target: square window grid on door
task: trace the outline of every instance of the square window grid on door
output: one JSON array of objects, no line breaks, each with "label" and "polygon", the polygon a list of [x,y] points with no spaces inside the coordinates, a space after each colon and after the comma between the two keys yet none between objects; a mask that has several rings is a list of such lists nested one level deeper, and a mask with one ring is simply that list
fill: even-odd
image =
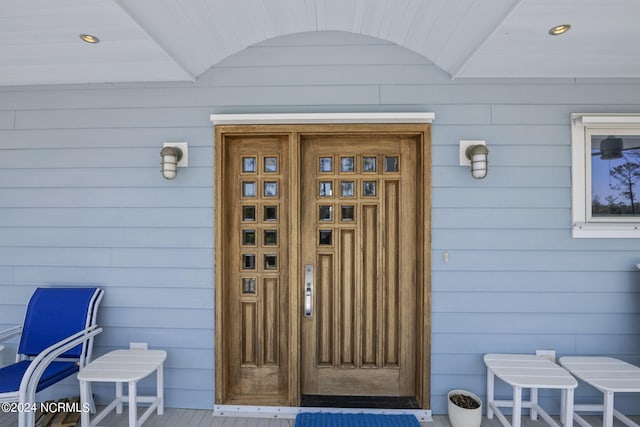
[{"label": "square window grid on door", "polygon": [[354,232],[358,225],[358,215],[362,210],[362,206],[368,204],[376,204],[382,196],[380,186],[389,180],[396,181],[400,174],[400,155],[376,154],[334,154],[330,155],[323,154],[316,157],[316,216],[319,227],[317,237],[317,246],[319,250],[332,248],[337,240],[341,231]]},{"label": "square window grid on door", "polygon": [[281,179],[281,167],[279,155],[267,153],[262,155],[254,154],[241,156],[240,192],[242,197],[241,216],[240,246],[241,250],[240,270],[240,284],[243,300],[256,301],[260,298],[262,285],[280,274],[279,268],[282,248],[280,244],[280,227],[279,214],[281,207],[282,191],[280,187]]}]

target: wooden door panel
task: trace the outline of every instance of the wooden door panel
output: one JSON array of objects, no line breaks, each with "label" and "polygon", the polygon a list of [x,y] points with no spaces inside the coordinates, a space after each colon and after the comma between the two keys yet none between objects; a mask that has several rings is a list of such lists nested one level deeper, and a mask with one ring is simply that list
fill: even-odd
[{"label": "wooden door panel", "polygon": [[[305,166],[302,178],[301,206],[302,263],[315,265],[314,316],[302,320],[302,341],[304,357],[302,361],[302,394],[415,396],[416,287],[416,171],[417,143],[415,138],[387,135],[332,135],[305,138],[301,142],[302,161]],[[404,210],[413,210],[409,215]]]},{"label": "wooden door panel", "polygon": [[414,396],[413,390],[409,393],[402,393],[398,386],[398,373],[391,370],[377,370],[372,367],[368,368],[370,372],[365,367],[358,369],[323,369],[318,375],[318,388],[312,393],[302,393],[304,394],[362,396]]},{"label": "wooden door panel", "polygon": [[226,137],[222,154],[223,181],[219,188],[222,195],[220,202],[223,213],[221,231],[224,235],[223,278],[218,288],[223,302],[219,308],[224,314],[218,318],[224,329],[224,379],[218,399],[237,404],[288,404],[288,318],[286,308],[288,304],[288,185],[288,135],[238,135]]},{"label": "wooden door panel", "polygon": [[336,293],[334,287],[334,260],[332,254],[318,254],[317,263],[317,283],[315,291],[315,316],[317,316],[317,341],[318,345],[317,360],[318,365],[330,366],[334,363],[336,347],[334,341],[336,335],[334,334],[333,325],[335,302],[334,296]]},{"label": "wooden door panel", "polygon": [[355,367],[356,355],[356,338],[354,333],[356,316],[355,309],[356,278],[354,265],[356,258],[355,230],[347,229],[339,231],[339,248],[342,258],[342,267],[339,272],[339,280],[340,288],[338,293],[338,301],[336,305],[340,311],[339,314],[339,320],[340,324],[339,329],[339,362],[341,366],[348,367]]}]

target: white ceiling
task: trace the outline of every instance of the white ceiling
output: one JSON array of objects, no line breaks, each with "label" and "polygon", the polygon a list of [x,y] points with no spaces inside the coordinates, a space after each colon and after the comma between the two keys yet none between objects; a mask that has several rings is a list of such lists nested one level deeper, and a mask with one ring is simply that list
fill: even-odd
[{"label": "white ceiling", "polygon": [[[557,77],[640,78],[640,0],[0,0],[0,86],[59,83],[191,81],[226,57],[267,39],[293,33],[312,31],[346,31],[390,41],[426,57],[455,78],[486,77]],[[569,22],[573,27],[567,34],[554,37],[547,34],[551,26]],[[79,33],[95,34],[102,42],[92,46],[79,40]]]}]

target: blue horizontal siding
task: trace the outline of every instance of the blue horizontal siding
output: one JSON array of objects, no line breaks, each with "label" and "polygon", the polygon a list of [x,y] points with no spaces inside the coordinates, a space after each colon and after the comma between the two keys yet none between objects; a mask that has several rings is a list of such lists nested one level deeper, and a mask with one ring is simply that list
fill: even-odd
[{"label": "blue horizontal siding", "polygon": [[[633,314],[592,313],[588,312],[566,314],[566,311],[549,308],[550,297],[547,304],[528,304],[527,302],[514,306],[519,308],[523,306],[527,307],[521,312],[514,309],[497,314],[474,311],[463,311],[470,306],[461,302],[456,309],[460,311],[454,314],[444,313],[433,313],[433,326],[443,333],[457,334],[461,336],[477,335],[481,336],[491,335],[486,341],[493,342],[493,336],[502,334],[508,336],[515,334],[521,335],[521,339],[529,339],[537,334],[547,336],[544,340],[554,337],[570,341],[573,336],[602,334],[606,334],[623,336],[634,335],[635,325],[640,320],[640,316]],[[635,350],[640,350],[640,344],[634,343],[629,345]],[[464,325],[469,323],[464,331],[460,331],[459,321]],[[518,320],[512,325],[514,317]],[[488,350],[485,352],[495,352],[495,350]],[[576,351],[575,345],[571,350]],[[503,350],[501,352],[514,352]],[[485,301],[491,299],[487,297]],[[490,334],[485,333],[489,330]]]},{"label": "blue horizontal siding", "polygon": [[[18,169],[5,168],[0,170],[0,188],[14,188],[19,181],[21,188],[35,187],[40,188],[68,188],[87,187],[96,188],[113,187],[117,188],[138,187],[152,187],[158,185],[157,178],[160,173],[160,166],[151,166],[147,164],[143,166],[127,166],[121,167],[109,165],[89,167],[85,166],[60,169],[53,169],[45,160],[42,168],[52,169],[48,182],[42,182],[32,169],[42,169],[33,165]],[[208,187],[204,184],[206,178],[210,176],[210,167],[193,165],[186,174],[203,183],[202,186]],[[174,185],[178,187],[184,186],[181,182]],[[149,155],[156,154],[154,149]],[[91,169],[91,173],[87,173],[87,169]]]},{"label": "blue horizontal siding", "polygon": [[3,129],[12,129],[14,126],[15,116],[15,112],[13,111],[0,111],[0,130]]},{"label": "blue horizontal siding", "polygon": [[[451,250],[455,249],[468,250],[513,250],[521,249],[523,240],[527,242],[527,250],[534,251],[544,250],[559,251],[578,251],[582,252],[610,250],[619,251],[623,250],[632,251],[637,251],[637,243],[632,240],[607,240],[600,242],[590,240],[584,245],[579,244],[572,240],[563,240],[568,222],[564,215],[558,215],[553,210],[551,214],[563,218],[561,224],[550,227],[545,224],[541,224],[533,218],[528,222],[524,223],[530,216],[545,215],[541,210],[535,210],[533,215],[525,216],[522,222],[511,222],[511,218],[504,215],[500,215],[488,224],[484,222],[475,225],[475,229],[453,222],[464,220],[454,212],[450,213],[453,219],[449,220],[458,227],[451,227],[446,230],[433,235],[432,241],[434,250],[443,249]],[[491,215],[495,209],[475,209],[471,212],[480,215]],[[491,241],[485,241],[484,237],[490,228],[492,235]],[[500,227],[500,219],[509,225]]]},{"label": "blue horizontal siding", "polygon": [[[24,110],[16,111],[15,129],[72,129],[79,128],[83,129],[108,128],[134,128],[147,127],[151,128],[190,127],[207,126],[211,108],[199,107],[154,108],[148,107],[130,108],[126,107],[99,109],[101,108],[89,109],[82,108],[78,109]],[[126,92],[122,92],[122,96],[127,97]]]},{"label": "blue horizontal siding", "polygon": [[56,207],[44,206],[22,207],[5,207],[3,209],[3,227],[24,227],[31,228],[35,232],[44,227],[58,227],[62,228],[75,227],[102,228],[106,227],[117,228],[139,228],[143,230],[154,227],[171,228],[175,227],[188,228],[211,227],[213,222],[211,215],[211,207],[200,207],[188,206],[166,207],[157,206],[151,207],[133,207],[123,206],[101,207]]},{"label": "blue horizontal siding", "polygon": [[[435,296],[441,292],[456,292],[461,293],[482,291],[503,298],[507,295],[512,299],[519,299],[520,293],[528,293],[534,290],[552,299],[556,293],[579,295],[583,293],[596,292],[619,294],[623,296],[635,296],[638,291],[637,278],[624,271],[613,272],[609,271],[526,271],[525,273],[517,271],[456,271],[440,270],[432,272],[432,290]],[[467,280],[471,274],[478,280]],[[507,311],[506,308],[496,312]]]},{"label": "blue horizontal siding", "polygon": [[[0,328],[19,322],[35,285],[95,285],[107,289],[98,320],[106,328],[96,341],[96,354],[128,346],[130,341],[148,342],[150,347],[167,349],[166,399],[169,407],[212,408],[214,392],[214,267],[213,129],[208,117],[213,113],[434,111],[436,116],[432,130],[432,347],[431,403],[434,413],[446,413],[446,391],[463,387],[485,397],[486,375],[481,355],[492,352],[531,352],[543,348],[555,349],[559,355],[606,354],[640,364],[640,274],[634,266],[640,262],[640,244],[635,240],[571,239],[570,112],[640,112],[640,79],[453,79],[428,60],[388,42],[339,32],[315,32],[277,38],[249,48],[222,61],[192,83],[101,84],[0,88]],[[458,140],[485,139],[490,149],[488,177],[481,181],[472,180],[468,168],[458,166]],[[189,141],[189,165],[173,182],[160,178],[159,151],[164,141]],[[638,413],[640,405],[637,395],[616,399],[620,407]],[[541,392],[541,401],[557,412],[559,398],[555,392]],[[98,400],[106,401],[114,391],[106,386],[96,388]],[[77,395],[77,385],[67,381],[59,392]],[[591,389],[578,390],[578,402],[593,397]],[[509,388],[499,384],[498,393],[509,397]]]},{"label": "blue horizontal siding", "polygon": [[[3,150],[17,149],[21,150],[36,149],[65,149],[69,150],[95,148],[110,148],[119,149],[133,147],[157,148],[159,140],[165,141],[180,141],[185,140],[190,141],[190,148],[204,147],[205,149],[210,146],[211,128],[207,127],[178,127],[169,129],[161,128],[116,128],[56,129],[54,138],[50,138],[51,130],[43,129],[0,130],[0,137],[3,141]],[[201,155],[206,155],[211,152],[201,150]],[[204,163],[199,157],[192,161]],[[113,165],[118,166],[119,162]],[[11,165],[15,167],[21,165]]]},{"label": "blue horizontal siding", "polygon": [[[156,177],[160,158],[159,153],[155,153],[156,147],[141,148],[133,147],[127,147],[128,156],[122,157],[122,147],[105,148],[97,147],[88,147],[82,148],[74,147],[71,151],[67,146],[59,148],[39,148],[36,154],[29,150],[20,149],[6,150],[3,157],[0,161],[0,168],[9,169],[16,165],[20,165],[22,169],[55,169],[60,168],[63,172],[70,169],[77,169],[87,175],[86,169],[114,168],[126,170],[131,167]],[[210,166],[212,159],[210,151],[205,147],[192,146],[189,151],[193,160],[189,165],[195,168]],[[112,171],[110,175],[115,175],[117,171]],[[106,181],[103,185],[110,182]]]},{"label": "blue horizontal siding", "polygon": [[177,283],[187,283],[192,286],[203,287],[209,287],[213,282],[213,270],[211,265],[198,268],[169,268],[162,267],[144,268],[140,267],[128,268],[113,266],[99,267],[70,266],[13,266],[12,274],[15,282],[20,284],[43,283],[82,283],[83,279],[92,278],[96,283],[107,284],[113,287],[120,286],[126,286],[137,287],[142,295],[146,294],[146,288],[157,286],[173,286]]},{"label": "blue horizontal siding", "polygon": [[127,230],[123,225],[116,225],[109,227],[88,226],[83,228],[77,227],[63,227],[59,226],[49,227],[38,226],[34,227],[23,226],[19,227],[11,227],[5,226],[0,229],[3,235],[0,245],[12,247],[61,247],[140,247],[142,241],[145,247],[164,248],[176,247],[187,248],[212,248],[211,236],[207,232],[207,224],[203,224],[201,229],[194,226],[181,228],[173,227],[176,221],[168,221],[163,225],[152,227],[147,224],[142,224],[138,226],[129,226]]},{"label": "blue horizontal siding", "polygon": [[[542,318],[549,313],[561,315],[569,314],[574,315],[582,314],[593,315],[594,319],[603,314],[612,318],[623,315],[636,313],[635,300],[640,298],[640,291],[631,294],[625,293],[612,293],[604,291],[600,292],[583,292],[576,296],[574,292],[555,292],[551,294],[545,294],[537,292],[520,292],[517,300],[512,301],[509,307],[504,309],[503,313],[510,315],[514,313],[529,314],[540,314]],[[499,294],[478,289],[474,292],[439,292],[433,296],[433,314],[440,313],[446,314],[459,312],[468,313],[496,313],[492,303]],[[629,323],[624,328],[634,330],[635,326]],[[574,302],[568,307],[566,303],[567,299]],[[604,322],[604,327],[609,327],[608,322]],[[519,323],[518,327],[526,326]],[[628,315],[623,320],[628,321]],[[498,322],[503,320],[498,317]],[[615,331],[621,331],[617,327]]]},{"label": "blue horizontal siding", "polygon": [[[480,124],[476,125],[454,124],[444,125],[440,124],[432,129],[433,139],[432,143],[434,147],[444,146],[449,148],[453,145],[457,145],[459,139],[485,139],[492,142],[490,148],[504,145],[529,147],[540,145],[548,147],[564,146],[570,148],[570,129],[565,125],[504,125]],[[450,160],[447,156],[438,160],[438,163]],[[511,159],[511,161],[518,161],[522,159]],[[493,165],[493,156],[490,157]]]},{"label": "blue horizontal siding", "polygon": [[[603,104],[612,103],[623,105],[638,106],[637,93],[628,90],[628,86],[612,86],[605,84],[598,85],[592,84],[588,85],[582,84],[563,85],[562,91],[556,86],[541,82],[534,84],[513,84],[506,86],[498,82],[475,85],[471,84],[459,85],[438,83],[425,85],[415,84],[381,85],[381,102],[390,104],[407,103],[419,103],[428,98],[431,102],[461,104],[478,103],[490,101],[494,105],[493,109],[499,120],[501,115],[506,114],[514,104],[518,107],[512,113],[519,114],[536,111],[536,104],[543,105],[545,109],[550,105],[566,105],[568,99],[575,104],[590,103],[594,99]],[[507,108],[499,104],[508,104]],[[517,104],[526,104],[525,108]]]},{"label": "blue horizontal siding", "polygon": [[[525,175],[526,168],[539,167],[543,166],[550,167],[566,166],[570,165],[570,151],[567,146],[558,144],[552,145],[554,141],[552,140],[543,145],[538,143],[534,146],[513,146],[496,144],[491,146],[489,150],[490,154],[490,161],[489,166],[492,170],[491,179],[488,176],[484,182],[495,183],[501,183],[500,176],[494,176],[493,169],[507,166],[513,168],[523,168],[518,171],[511,171],[510,175],[518,175],[519,171],[521,175]],[[445,156],[451,153],[450,146],[434,146],[432,156],[439,158],[443,158],[444,162],[437,166],[455,166],[459,172],[459,161],[457,157]],[[557,138],[558,141],[564,142],[561,138]]]},{"label": "blue horizontal siding", "polygon": [[[562,186],[570,187],[570,175],[566,167],[559,166],[551,166],[515,165],[505,166],[497,165],[492,156],[492,160],[489,166],[491,169],[491,180],[487,179],[486,184],[482,184],[491,187],[513,187],[522,189],[536,187],[544,187],[548,188]],[[460,170],[458,165],[444,165],[432,167],[433,178],[432,187],[449,187],[453,181],[459,177]],[[458,187],[472,188],[476,184],[471,182],[458,184]],[[434,147],[434,152],[439,151],[438,147]],[[503,157],[505,153],[500,153]]]},{"label": "blue horizontal siding", "polygon": [[[638,261],[637,249],[626,251],[616,251],[617,258],[610,258],[611,251],[564,251],[532,250],[525,248],[506,250],[461,250],[449,251],[449,262],[433,264],[433,271],[445,270],[450,271],[461,270],[474,272],[479,271],[496,272],[503,271],[573,271],[577,272],[590,271],[627,271],[632,272],[635,268]],[[490,235],[485,237],[490,240]]]},{"label": "blue horizontal siding", "polygon": [[[59,188],[50,188],[45,191],[41,188],[7,188],[1,190],[4,197],[0,200],[0,208],[40,207],[49,208],[76,206],[80,208],[139,208],[146,207],[153,208],[176,207],[213,207],[212,187],[180,187],[172,182],[167,182],[164,188],[160,186],[149,188],[83,188],[79,187]],[[162,175],[156,174],[161,179]]]},{"label": "blue horizontal siding", "polygon": [[[182,329],[194,329],[201,328],[206,331],[210,331],[213,320],[210,307],[200,307],[208,302],[207,300],[193,304],[193,306],[185,306],[183,301],[178,301],[174,303],[170,298],[166,302],[149,307],[135,307],[117,308],[105,307],[103,311],[105,317],[114,319],[112,325],[114,327],[127,328],[154,328],[165,329],[169,332]],[[183,293],[189,293],[198,294],[187,288],[178,288],[173,290],[174,294]],[[161,309],[164,315],[160,318],[156,318],[155,315]],[[188,309],[188,316],[184,314],[184,309]],[[156,292],[152,288],[149,292]]]},{"label": "blue horizontal siding", "polygon": [[[472,187],[459,186],[441,187],[434,187],[432,192],[434,208],[461,208],[472,207],[489,208],[494,207],[517,208],[570,208],[570,188],[563,187],[553,188],[530,188],[526,190],[516,188],[482,187],[481,183],[475,182]],[[476,189],[482,188],[482,191],[472,191]]]},{"label": "blue horizontal siding", "polygon": [[450,81],[450,77],[435,65],[394,62],[390,64],[378,64],[372,68],[370,64],[354,65],[345,64],[335,65],[302,65],[283,67],[279,65],[271,66],[259,66],[259,73],[256,72],[255,67],[247,68],[239,66],[232,67],[228,66],[214,68],[209,76],[217,86],[261,86],[267,81],[277,85],[290,86],[347,84],[352,85],[374,85],[415,84],[424,84],[436,80],[443,83]]},{"label": "blue horizontal siding", "polygon": [[[454,207],[440,207],[432,209],[432,221],[439,224],[439,229],[446,229],[447,233],[434,232],[432,236],[433,241],[438,243],[437,247],[444,248],[449,245],[449,241],[455,238],[456,234],[449,234],[449,230],[454,229],[474,230],[480,233],[479,238],[485,237],[488,229],[509,231],[515,229],[527,230],[547,228],[558,229],[562,232],[566,231],[567,224],[570,224],[570,211],[566,208],[540,208],[518,207]],[[472,244],[470,236],[462,238]],[[510,236],[515,239],[515,234]],[[564,241],[565,245],[569,243]]]},{"label": "blue horizontal siding", "polygon": [[[619,103],[610,101],[610,104],[599,100],[597,97],[593,97],[593,104],[586,102],[575,103],[569,102],[565,105],[492,105],[492,118],[494,124],[524,124],[531,125],[536,124],[540,125],[559,124],[569,125],[570,114],[574,112],[615,113],[637,112],[640,111],[640,101],[633,104]],[[640,91],[640,85],[636,84],[627,87],[630,93],[637,95]],[[588,91],[587,87],[584,91]]]}]

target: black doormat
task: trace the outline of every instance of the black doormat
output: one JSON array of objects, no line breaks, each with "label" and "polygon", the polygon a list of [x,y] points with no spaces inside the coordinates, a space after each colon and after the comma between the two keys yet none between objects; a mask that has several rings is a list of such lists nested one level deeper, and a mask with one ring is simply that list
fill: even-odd
[{"label": "black doormat", "polygon": [[325,395],[302,395],[301,404],[302,407],[322,407],[345,408],[366,408],[389,409],[420,409],[415,397],[397,397],[375,396],[347,396]]}]

